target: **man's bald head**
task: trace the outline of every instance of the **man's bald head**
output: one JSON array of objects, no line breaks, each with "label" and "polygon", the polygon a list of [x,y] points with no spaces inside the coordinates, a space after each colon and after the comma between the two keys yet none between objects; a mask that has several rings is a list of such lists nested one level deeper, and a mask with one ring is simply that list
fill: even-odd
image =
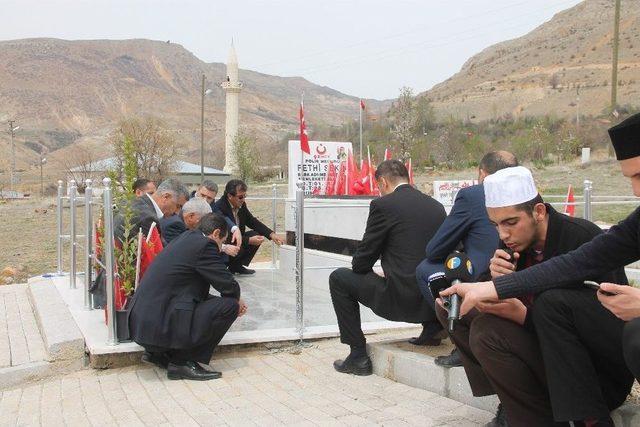
[{"label": "man's bald head", "polygon": [[516,157],[513,153],[502,150],[487,153],[482,159],[479,166],[479,181],[481,184],[485,177],[505,168],[514,167],[519,165]]}]

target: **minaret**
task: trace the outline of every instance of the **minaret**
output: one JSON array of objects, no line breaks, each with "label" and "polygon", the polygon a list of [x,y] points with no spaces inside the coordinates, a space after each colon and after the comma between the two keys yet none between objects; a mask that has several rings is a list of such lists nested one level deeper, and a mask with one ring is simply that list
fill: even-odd
[{"label": "minaret", "polygon": [[238,133],[239,111],[239,95],[243,87],[242,83],[239,80],[239,73],[238,62],[233,42],[232,41],[227,63],[227,75],[225,80],[220,84],[226,93],[226,110],[225,133],[225,160],[224,171],[230,173],[236,172],[237,168],[233,153],[234,149],[234,139]]}]

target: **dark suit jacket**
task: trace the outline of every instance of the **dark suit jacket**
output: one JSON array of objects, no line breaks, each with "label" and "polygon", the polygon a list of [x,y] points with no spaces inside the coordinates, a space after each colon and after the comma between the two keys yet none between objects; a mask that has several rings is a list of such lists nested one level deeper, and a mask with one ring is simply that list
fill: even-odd
[{"label": "dark suit jacket", "polygon": [[167,217],[163,217],[160,221],[160,227],[162,231],[162,236],[168,244],[169,243],[184,232],[188,230],[185,224],[182,215],[182,211],[178,214]]},{"label": "dark suit jacket", "polygon": [[199,303],[213,297],[208,294],[211,285],[224,297],[240,298],[240,287],[222,261],[216,243],[206,237],[198,230],[190,230],[180,235],[156,257],[145,274],[132,299],[129,323],[132,339],[139,344],[174,349],[190,348],[198,345],[211,336],[210,330],[211,320],[218,313],[201,311],[210,309],[212,305],[204,305],[199,307]]},{"label": "dark suit jacket", "polygon": [[462,189],[458,192],[452,209],[434,237],[430,240],[426,247],[426,258],[431,263],[443,263],[448,255],[458,248],[458,244],[462,243],[463,249],[470,259],[474,268],[474,279],[487,270],[490,260],[499,244],[499,237],[495,226],[489,220],[486,209],[483,186],[481,184]]},{"label": "dark suit jacket", "polygon": [[248,208],[246,203],[243,204],[238,213],[239,224],[236,224],[231,205],[230,204],[226,196],[222,196],[214,205],[214,211],[222,214],[223,216],[238,226],[244,238],[246,227],[248,227],[268,239],[273,231],[268,227],[252,215]]},{"label": "dark suit jacket", "polygon": [[426,319],[433,310],[424,299],[417,285],[415,271],[423,256],[423,251],[428,242],[434,235],[446,217],[444,207],[437,201],[406,184],[398,187],[394,192],[372,201],[364,235],[356,250],[352,260],[352,272],[364,274],[371,272],[376,261],[380,258],[385,275],[385,286],[376,288],[372,309],[377,313],[382,313],[395,320],[418,323]]},{"label": "dark suit jacket", "polygon": [[[130,236],[137,235],[139,229],[141,228],[145,236],[147,235],[152,223],[155,222],[161,233],[159,221],[153,203],[147,195],[143,195],[143,196],[136,198],[129,204],[133,215],[131,221]],[[114,234],[117,239],[122,240],[124,233],[124,218],[122,212],[119,212],[114,219]]]}]

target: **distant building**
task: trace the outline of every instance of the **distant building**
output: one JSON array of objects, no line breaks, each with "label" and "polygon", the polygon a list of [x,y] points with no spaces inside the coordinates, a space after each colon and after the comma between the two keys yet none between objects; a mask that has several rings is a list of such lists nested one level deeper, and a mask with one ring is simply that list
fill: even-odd
[{"label": "distant building", "polygon": [[[103,159],[90,164],[75,167],[70,170],[66,180],[68,181],[80,175],[85,179],[90,179],[94,180],[94,186],[101,186],[101,180],[106,176],[108,171],[116,168],[117,163],[115,157]],[[178,179],[188,186],[194,186],[200,184],[201,178],[201,169],[200,165],[184,161],[176,161],[176,171],[174,177]],[[219,184],[225,184],[228,180],[230,175],[224,171],[210,167],[204,166],[204,175],[205,179],[209,179]]]}]

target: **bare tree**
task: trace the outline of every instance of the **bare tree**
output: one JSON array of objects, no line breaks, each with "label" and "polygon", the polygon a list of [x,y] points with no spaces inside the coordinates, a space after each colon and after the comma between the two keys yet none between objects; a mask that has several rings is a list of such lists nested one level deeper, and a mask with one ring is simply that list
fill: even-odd
[{"label": "bare tree", "polygon": [[159,119],[151,117],[136,117],[123,120],[112,134],[109,140],[112,146],[116,160],[116,170],[123,170],[126,146],[125,138],[129,139],[133,145],[137,162],[137,176],[159,181],[173,174],[176,169],[176,161],[182,148],[172,135],[165,131],[163,124]]},{"label": "bare tree", "polygon": [[395,139],[400,143],[400,159],[404,161],[410,157],[410,150],[414,141],[415,115],[414,109],[415,103],[415,98],[412,89],[408,87],[404,87],[400,90],[400,94],[390,111],[390,116],[393,126],[392,132]]},{"label": "bare tree", "polygon": [[98,171],[98,160],[94,151],[88,147],[77,146],[64,155],[60,162],[69,180],[76,180],[79,192],[84,192],[86,178],[94,180],[102,177],[97,176],[100,171]]}]

